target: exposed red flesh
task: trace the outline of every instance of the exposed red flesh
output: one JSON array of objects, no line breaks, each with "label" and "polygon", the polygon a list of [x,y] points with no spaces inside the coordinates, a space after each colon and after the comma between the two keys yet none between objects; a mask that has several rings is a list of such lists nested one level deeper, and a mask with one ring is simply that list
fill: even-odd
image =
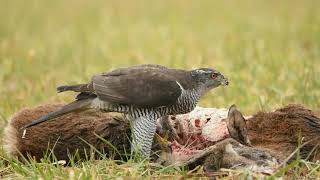
[{"label": "exposed red flesh", "polygon": [[173,156],[180,158],[186,157],[197,153],[209,146],[213,145],[217,142],[229,137],[229,135],[226,122],[225,121],[228,112],[227,109],[203,108],[197,107],[196,109],[188,114],[172,116],[168,118],[170,122],[176,130],[179,137],[179,142],[176,140],[172,141]]}]

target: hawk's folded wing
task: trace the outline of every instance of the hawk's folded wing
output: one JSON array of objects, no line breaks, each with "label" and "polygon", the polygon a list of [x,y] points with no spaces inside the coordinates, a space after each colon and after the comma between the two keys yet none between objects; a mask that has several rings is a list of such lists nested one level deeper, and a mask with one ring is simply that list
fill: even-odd
[{"label": "hawk's folded wing", "polygon": [[182,90],[175,78],[166,74],[161,71],[155,71],[144,69],[138,70],[131,70],[127,71],[125,70],[118,73],[112,72],[93,76],[92,81],[93,88],[95,93],[101,100],[115,103],[120,104],[129,104],[138,107],[153,107],[166,106],[175,103],[180,95]]}]

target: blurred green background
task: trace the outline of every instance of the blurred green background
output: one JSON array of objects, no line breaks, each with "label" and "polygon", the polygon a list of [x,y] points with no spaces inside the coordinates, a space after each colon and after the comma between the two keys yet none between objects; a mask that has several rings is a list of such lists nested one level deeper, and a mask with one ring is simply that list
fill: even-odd
[{"label": "blurred green background", "polygon": [[230,78],[230,86],[213,90],[202,99],[200,106],[227,107],[235,102],[246,115],[261,110],[269,110],[290,103],[303,103],[312,108],[320,107],[320,0],[308,0],[230,1],[195,1],[173,0],[151,1],[147,0],[129,1],[120,1],[56,0],[52,1],[40,0],[1,0],[0,9],[0,117],[5,120],[22,107],[38,105],[42,103],[72,101],[73,93],[56,94],[56,86],[66,84],[87,82],[93,74],[114,68],[144,63],[155,63],[177,68],[214,67]]}]

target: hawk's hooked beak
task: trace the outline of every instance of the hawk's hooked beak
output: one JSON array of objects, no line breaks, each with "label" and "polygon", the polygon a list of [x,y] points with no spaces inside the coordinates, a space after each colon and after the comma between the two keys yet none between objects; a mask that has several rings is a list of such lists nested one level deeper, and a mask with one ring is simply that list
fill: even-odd
[{"label": "hawk's hooked beak", "polygon": [[220,81],[221,85],[225,86],[228,86],[229,84],[229,82],[227,78],[223,77],[223,79],[222,77]]}]

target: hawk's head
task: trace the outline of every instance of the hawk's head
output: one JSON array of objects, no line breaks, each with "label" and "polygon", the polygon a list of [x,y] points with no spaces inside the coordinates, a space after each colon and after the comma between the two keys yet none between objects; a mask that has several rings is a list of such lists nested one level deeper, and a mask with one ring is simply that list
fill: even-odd
[{"label": "hawk's head", "polygon": [[204,90],[206,91],[217,87],[221,85],[226,86],[230,83],[229,82],[227,78],[222,74],[218,71],[210,68],[199,68],[201,69],[196,69],[191,71],[191,75],[201,88],[205,88]]}]

